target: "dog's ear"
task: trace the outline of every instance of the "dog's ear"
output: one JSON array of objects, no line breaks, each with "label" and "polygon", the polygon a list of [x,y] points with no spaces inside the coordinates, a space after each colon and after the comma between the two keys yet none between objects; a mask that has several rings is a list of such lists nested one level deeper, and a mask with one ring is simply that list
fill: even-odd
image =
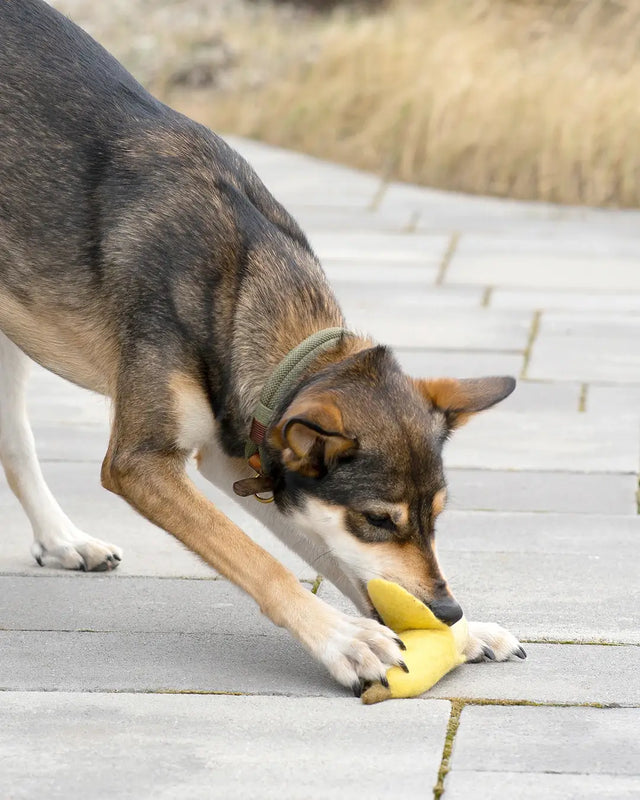
[{"label": "dog's ear", "polygon": [[453,429],[462,425],[474,414],[496,404],[511,394],[515,388],[516,382],[514,378],[506,376],[493,376],[474,379],[459,379],[447,378],[425,379],[414,379],[415,385],[426,400],[435,408],[444,413],[449,429]]},{"label": "dog's ear", "polygon": [[310,395],[299,399],[292,404],[270,435],[270,443],[281,451],[281,458],[284,466],[305,476],[315,478],[322,477],[334,464],[354,453],[358,446],[356,437],[345,431],[341,412],[334,396],[328,393],[318,395]]}]

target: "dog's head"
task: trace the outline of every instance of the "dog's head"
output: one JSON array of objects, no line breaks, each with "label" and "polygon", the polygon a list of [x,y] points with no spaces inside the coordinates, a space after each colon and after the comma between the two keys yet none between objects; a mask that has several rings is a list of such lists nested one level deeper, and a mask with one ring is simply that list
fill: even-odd
[{"label": "dog's head", "polygon": [[508,396],[516,386],[513,378],[505,377],[459,380],[446,378],[417,380],[405,375],[387,348],[375,346],[323,371],[300,390],[269,434],[268,443],[279,476],[276,498],[279,505],[336,560],[363,598],[362,608],[367,608],[366,581],[377,576],[397,582],[429,606],[440,619],[451,624],[463,614],[450,591],[438,563],[435,545],[435,520],[446,504],[447,492],[442,460],[442,448],[452,430],[465,422],[473,414],[491,406]]}]

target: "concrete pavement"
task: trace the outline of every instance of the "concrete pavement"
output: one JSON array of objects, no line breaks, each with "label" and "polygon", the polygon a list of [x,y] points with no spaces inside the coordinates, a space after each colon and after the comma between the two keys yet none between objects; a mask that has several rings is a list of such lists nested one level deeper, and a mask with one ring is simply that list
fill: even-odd
[{"label": "concrete pavement", "polygon": [[[457,432],[446,450],[451,502],[439,525],[439,552],[451,584],[470,618],[502,623],[527,643],[528,661],[462,666],[420,699],[364,707],[326,675],[301,647],[262,618],[253,602],[98,484],[108,433],[106,402],[35,368],[29,409],[45,474],[55,495],[77,526],[124,547],[124,561],[114,574],[71,574],[39,568],[29,556],[30,530],[18,503],[0,477],[0,796],[10,798],[316,798],[470,798],[640,798],[640,614],[638,480],[640,465],[640,213],[575,209],[456,195],[403,185],[383,185],[373,176],[261,144],[228,137],[307,230],[353,326],[393,345],[407,371],[420,376],[512,373],[521,379],[514,396]],[[331,587],[237,506],[200,481],[202,489],[321,596],[347,610],[350,605]]]}]

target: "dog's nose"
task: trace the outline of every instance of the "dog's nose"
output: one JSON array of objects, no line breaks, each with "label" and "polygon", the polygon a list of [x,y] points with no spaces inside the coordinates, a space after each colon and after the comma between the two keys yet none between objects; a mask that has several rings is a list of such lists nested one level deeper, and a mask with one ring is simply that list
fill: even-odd
[{"label": "dog's nose", "polygon": [[441,599],[430,601],[427,605],[436,617],[441,621],[450,626],[459,620],[463,615],[463,610],[453,597],[445,597]]}]

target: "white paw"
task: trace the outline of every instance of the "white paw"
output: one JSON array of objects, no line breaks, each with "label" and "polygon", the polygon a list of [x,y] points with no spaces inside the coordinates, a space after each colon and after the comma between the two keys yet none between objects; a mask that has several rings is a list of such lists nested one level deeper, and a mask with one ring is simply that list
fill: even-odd
[{"label": "white paw", "polygon": [[478,662],[486,660],[493,661],[506,661],[513,655],[522,659],[526,658],[526,653],[515,636],[505,629],[494,623],[488,623],[470,622],[468,640],[465,649],[465,654],[468,662]]},{"label": "white paw", "polygon": [[329,614],[325,616],[324,624],[315,629],[314,633],[306,643],[316,657],[320,660],[339,683],[351,687],[356,696],[360,695],[367,682],[379,681],[386,685],[386,673],[390,666],[404,666],[402,651],[404,646],[396,633],[372,619],[348,616],[328,607]]},{"label": "white paw", "polygon": [[75,527],[67,527],[60,532],[43,537],[39,537],[33,544],[31,550],[32,554],[40,566],[63,569],[87,571],[110,571],[117,567],[122,558],[122,550],[118,547],[90,536]]}]

